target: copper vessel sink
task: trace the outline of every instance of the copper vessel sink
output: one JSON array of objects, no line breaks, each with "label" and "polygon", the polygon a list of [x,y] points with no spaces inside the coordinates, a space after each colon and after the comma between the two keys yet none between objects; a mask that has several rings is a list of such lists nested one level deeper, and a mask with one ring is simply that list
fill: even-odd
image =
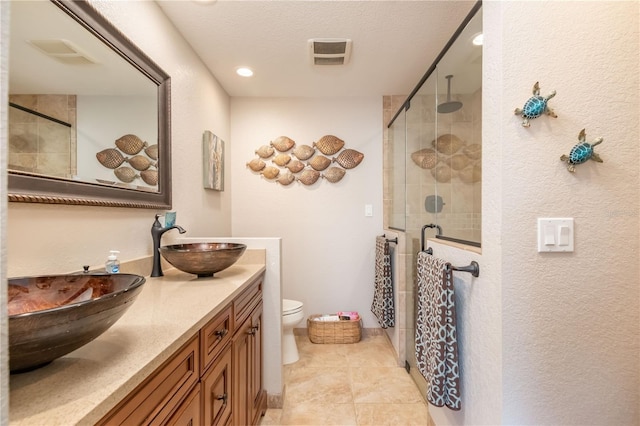
[{"label": "copper vessel sink", "polygon": [[246,244],[230,243],[190,243],[165,246],[160,248],[160,252],[166,261],[178,269],[184,272],[198,275],[198,277],[208,277],[233,265],[241,256],[244,252],[246,248]]},{"label": "copper vessel sink", "polygon": [[146,278],[137,275],[127,274],[88,274],[76,274],[12,278],[8,280],[9,344],[10,371],[14,373],[27,371],[43,366],[60,357],[92,341],[117,321],[131,305],[142,288]]}]

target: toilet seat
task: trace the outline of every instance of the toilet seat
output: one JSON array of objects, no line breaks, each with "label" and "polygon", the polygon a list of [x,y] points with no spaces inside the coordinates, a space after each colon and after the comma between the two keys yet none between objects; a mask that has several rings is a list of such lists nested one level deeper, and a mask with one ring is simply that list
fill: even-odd
[{"label": "toilet seat", "polygon": [[301,312],[303,308],[303,303],[299,301],[287,299],[282,299],[283,312],[281,313],[284,315],[292,315]]}]

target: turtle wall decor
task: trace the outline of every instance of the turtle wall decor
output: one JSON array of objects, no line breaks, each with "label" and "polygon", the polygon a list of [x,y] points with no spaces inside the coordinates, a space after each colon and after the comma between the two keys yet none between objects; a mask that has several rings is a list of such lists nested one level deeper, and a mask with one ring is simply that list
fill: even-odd
[{"label": "turtle wall decor", "polygon": [[582,164],[590,159],[594,161],[602,163],[603,161],[598,154],[594,152],[593,148],[597,145],[603,142],[603,138],[601,136],[591,143],[586,142],[586,134],[585,129],[582,129],[578,136],[579,142],[572,148],[569,155],[561,155],[560,160],[567,163],[568,172],[575,172],[575,166],[578,164]]},{"label": "turtle wall decor", "polygon": [[517,107],[514,112],[514,114],[523,116],[522,126],[527,127],[531,126],[529,120],[536,118],[544,114],[557,118],[557,116],[554,112],[548,105],[548,100],[557,95],[555,90],[548,95],[544,97],[540,95],[540,91],[539,82],[536,82],[533,87],[533,96],[526,101],[522,109]]}]

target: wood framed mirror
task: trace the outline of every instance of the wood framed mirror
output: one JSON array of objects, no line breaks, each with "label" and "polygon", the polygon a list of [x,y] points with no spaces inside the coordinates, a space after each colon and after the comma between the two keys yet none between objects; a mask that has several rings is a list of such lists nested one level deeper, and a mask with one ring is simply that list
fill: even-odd
[{"label": "wood framed mirror", "polygon": [[[9,151],[8,186],[9,202],[19,202],[166,209],[171,207],[170,76],[85,0],[52,0],[33,2],[12,2],[9,81]],[[50,114],[39,110],[39,99],[49,96],[67,95],[71,118],[63,125],[70,141],[56,152],[69,164],[63,172],[49,172],[53,148],[46,138],[58,131],[51,126],[59,126]],[[114,142],[126,135],[137,135],[144,143],[138,155],[135,147],[124,152]],[[114,163],[103,164],[95,155],[105,149],[122,157],[121,163],[114,168]],[[12,116],[28,116],[17,130],[12,130]],[[129,176],[123,181],[114,171],[119,167],[128,167]],[[135,156],[142,160],[143,166],[131,167]],[[16,105],[11,99],[22,100],[31,105]],[[147,176],[156,176],[156,181],[140,176],[146,170]],[[44,120],[45,124],[34,124],[36,120]]]}]

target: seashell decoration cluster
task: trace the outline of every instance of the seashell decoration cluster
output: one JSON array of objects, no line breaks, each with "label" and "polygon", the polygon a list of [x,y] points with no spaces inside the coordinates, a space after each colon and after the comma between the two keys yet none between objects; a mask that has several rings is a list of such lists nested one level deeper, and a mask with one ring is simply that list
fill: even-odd
[{"label": "seashell decoration cluster", "polygon": [[266,145],[260,146],[254,153],[258,156],[250,161],[245,165],[252,171],[266,179],[285,186],[297,181],[308,186],[315,184],[321,178],[331,183],[338,183],[345,175],[347,170],[357,167],[364,160],[364,154],[354,149],[344,148],[345,142],[341,139],[332,135],[326,135],[310,145],[296,145],[295,141],[286,136],[280,136]]},{"label": "seashell decoration cluster", "polygon": [[476,143],[468,144],[457,136],[452,134],[444,134],[432,141],[432,148],[428,148],[422,149],[411,154],[411,158],[416,165],[424,169],[429,169],[432,175],[438,182],[445,183],[450,182],[453,178],[457,178],[464,183],[471,184],[481,181],[481,145]]},{"label": "seashell decoration cluster", "polygon": [[[117,148],[111,148],[105,149],[97,153],[96,157],[100,164],[107,168],[114,169],[115,176],[121,181],[126,183],[130,183],[139,178],[143,180],[147,185],[154,186],[158,184],[158,173],[157,168],[158,152],[158,148],[157,144],[149,145],[137,136],[132,134],[127,134],[114,141]],[[122,165],[127,162],[131,167]],[[123,154],[131,155],[131,157],[127,157]]]}]

